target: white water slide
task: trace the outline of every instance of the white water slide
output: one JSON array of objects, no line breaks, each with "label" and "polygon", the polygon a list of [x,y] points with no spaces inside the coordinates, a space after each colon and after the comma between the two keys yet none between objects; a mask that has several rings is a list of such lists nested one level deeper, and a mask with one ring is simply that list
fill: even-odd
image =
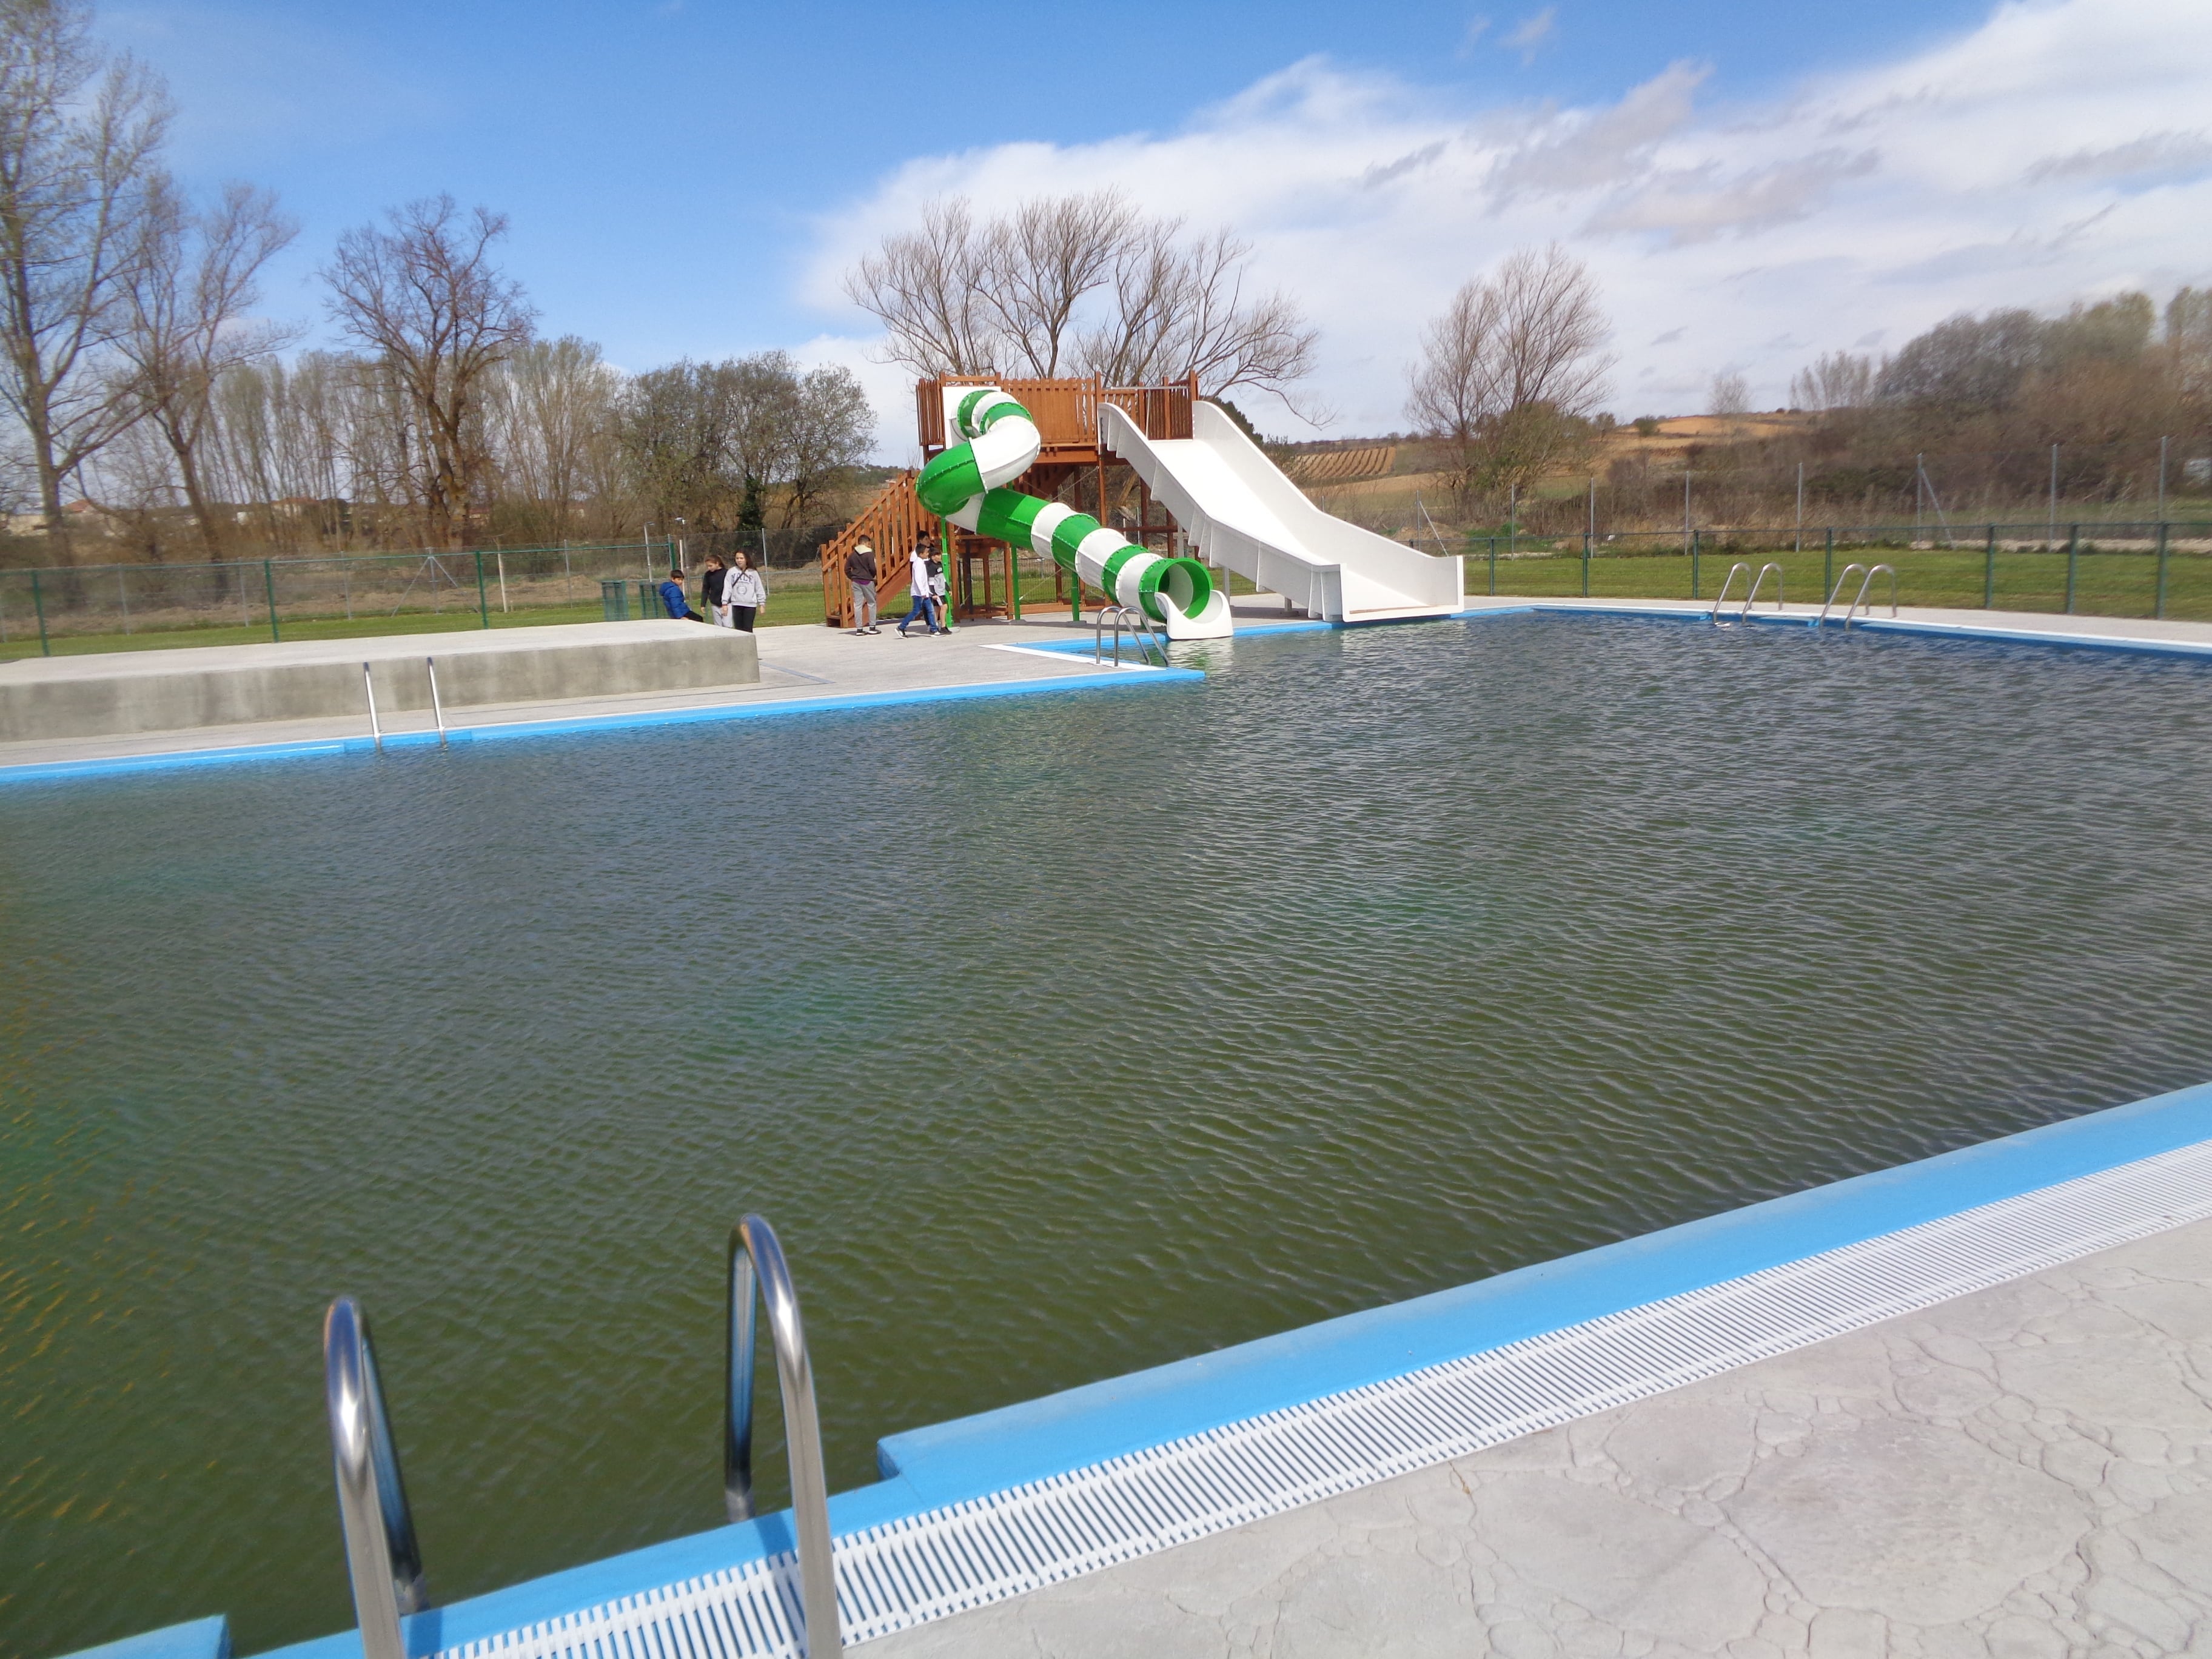
[{"label": "white water slide", "polygon": [[1112,404],[1101,407],[1101,436],[1105,447],[1130,465],[1182,527],[1198,552],[1312,615],[1334,622],[1448,614],[1463,605],[1463,564],[1459,558],[1425,554],[1321,511],[1220,409],[1209,403],[1194,402],[1191,439],[1148,440],[1128,416]]}]

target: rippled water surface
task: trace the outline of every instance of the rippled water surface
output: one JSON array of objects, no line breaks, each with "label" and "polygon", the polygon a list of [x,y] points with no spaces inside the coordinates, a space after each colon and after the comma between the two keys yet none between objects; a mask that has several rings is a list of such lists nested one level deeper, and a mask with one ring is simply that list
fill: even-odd
[{"label": "rippled water surface", "polygon": [[319,1312],[345,1290],[371,1310],[434,1589],[441,1601],[718,1522],[720,1249],[731,1220],[758,1207],[781,1229],[805,1299],[836,1486],[869,1480],[876,1437],[1363,1308],[2212,1076],[2211,672],[2179,661],[1858,635],[1538,617],[1239,641],[1206,649],[1207,684],[185,773],[0,792],[0,1650],[37,1656],[218,1610],[246,1651],[349,1624],[320,1399]]}]

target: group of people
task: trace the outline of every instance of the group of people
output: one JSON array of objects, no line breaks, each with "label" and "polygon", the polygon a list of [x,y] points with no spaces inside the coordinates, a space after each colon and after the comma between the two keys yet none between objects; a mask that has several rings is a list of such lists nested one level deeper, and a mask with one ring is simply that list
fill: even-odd
[{"label": "group of people", "polygon": [[[917,538],[910,556],[909,577],[912,602],[908,614],[896,626],[901,637],[910,637],[909,626],[920,621],[925,634],[943,635],[951,632],[945,617],[949,584],[944,559],[937,542],[926,535]],[[852,590],[854,626],[848,631],[856,636],[878,635],[877,588],[878,568],[871,541],[865,537],[857,541],[843,568]]]},{"label": "group of people", "polygon": [[683,569],[672,566],[668,580],[659,586],[659,596],[671,618],[705,622],[711,617],[714,625],[751,633],[759,613],[768,602],[765,580],[747,553],[740,550],[733,554],[735,563],[726,566],[719,555],[708,554],[700,576],[700,599],[708,616],[702,616],[688,605]]}]

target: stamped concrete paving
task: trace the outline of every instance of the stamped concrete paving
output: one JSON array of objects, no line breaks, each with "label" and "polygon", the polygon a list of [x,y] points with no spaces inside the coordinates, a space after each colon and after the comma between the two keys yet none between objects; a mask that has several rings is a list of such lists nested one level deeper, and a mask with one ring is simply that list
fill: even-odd
[{"label": "stamped concrete paving", "polygon": [[1688,1656],[2036,1659],[2212,1652],[2212,1221],[2189,1226],[1461,1460],[867,1644],[881,1659],[1235,1656],[1301,1659],[1357,1656]]}]

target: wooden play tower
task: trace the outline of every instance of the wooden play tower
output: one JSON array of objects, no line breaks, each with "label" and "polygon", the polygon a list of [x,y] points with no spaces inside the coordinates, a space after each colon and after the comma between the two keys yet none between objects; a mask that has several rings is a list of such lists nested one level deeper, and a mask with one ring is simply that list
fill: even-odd
[{"label": "wooden play tower", "polygon": [[[1176,550],[1180,532],[1144,489],[1098,443],[1098,410],[1106,403],[1120,408],[1152,439],[1189,438],[1198,390],[1196,378],[1156,386],[1111,387],[1097,378],[1042,379],[981,375],[946,375],[917,381],[915,391],[918,435],[925,463],[945,449],[944,390],[965,386],[998,386],[1028,409],[1043,440],[1037,460],[1012,487],[1031,495],[1064,501],[1099,519],[1137,544],[1163,552]],[[852,626],[851,596],[843,562],[857,542],[866,537],[877,554],[878,606],[886,611],[908,589],[912,549],[949,531],[951,550],[950,607],[954,619],[1020,618],[1019,558],[1028,551],[946,525],[923,509],[913,493],[916,472],[904,470],[886,483],[866,508],[821,550],[825,624],[840,629]],[[1079,613],[1087,591],[1054,568],[1054,597]]]}]

